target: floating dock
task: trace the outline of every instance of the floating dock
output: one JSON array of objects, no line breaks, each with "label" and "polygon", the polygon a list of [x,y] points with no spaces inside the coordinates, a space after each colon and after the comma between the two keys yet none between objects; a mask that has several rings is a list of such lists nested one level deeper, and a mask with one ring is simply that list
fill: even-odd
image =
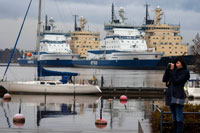
[{"label": "floating dock", "polygon": [[121,95],[125,95],[129,97],[130,98],[140,97],[143,98],[162,98],[164,97],[164,93],[166,88],[158,87],[160,88],[156,87],[101,87],[102,92],[102,96],[107,98],[115,96],[113,97],[120,97]]}]

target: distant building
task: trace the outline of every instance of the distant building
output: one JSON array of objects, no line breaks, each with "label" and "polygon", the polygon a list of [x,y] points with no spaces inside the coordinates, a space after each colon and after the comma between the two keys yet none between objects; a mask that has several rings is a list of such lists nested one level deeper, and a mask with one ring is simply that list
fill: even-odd
[{"label": "distant building", "polygon": [[[180,43],[182,43],[182,37],[179,35],[180,31],[180,25],[175,25],[161,24],[160,22],[162,18],[163,13],[161,8],[159,6],[155,9],[156,17],[156,22],[155,24],[153,20],[146,20],[145,32],[145,39],[147,43],[148,48],[155,48],[156,52],[163,52],[164,54],[164,56],[175,56],[184,55],[188,55],[188,45],[184,45]],[[150,23],[151,22],[153,23]]]},{"label": "distant building", "polygon": [[100,45],[100,33],[98,32],[92,32],[84,30],[86,22],[84,18],[82,16],[80,21],[81,23],[81,27],[76,27],[74,32],[71,32],[70,34],[71,40],[68,41],[70,45],[70,47],[73,53],[76,54],[80,54],[80,57],[86,57],[87,53],[87,50],[94,49],[99,49]]}]

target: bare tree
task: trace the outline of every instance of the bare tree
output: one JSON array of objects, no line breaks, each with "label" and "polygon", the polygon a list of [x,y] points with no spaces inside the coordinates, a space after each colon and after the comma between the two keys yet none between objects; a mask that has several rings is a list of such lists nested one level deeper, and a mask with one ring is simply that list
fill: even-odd
[{"label": "bare tree", "polygon": [[195,62],[194,65],[195,63],[194,72],[195,72],[200,74],[200,37],[198,32],[197,34],[193,40],[194,44],[191,48],[191,51],[194,56],[195,54]]}]

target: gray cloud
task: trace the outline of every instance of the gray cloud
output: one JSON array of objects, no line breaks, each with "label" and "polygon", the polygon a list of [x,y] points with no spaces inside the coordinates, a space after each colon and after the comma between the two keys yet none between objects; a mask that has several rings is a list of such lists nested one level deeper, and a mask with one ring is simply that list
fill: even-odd
[{"label": "gray cloud", "polygon": [[[88,22],[86,27],[93,31],[100,31],[102,38],[105,34],[103,31],[103,24],[111,20],[111,4],[114,3],[115,5],[115,12],[118,17],[118,11],[121,6],[125,8],[125,15],[128,19],[127,23],[131,24],[140,25],[144,22],[145,10],[144,4],[145,5],[147,1],[151,6],[149,7],[149,11],[152,19],[154,16],[152,10],[155,9],[159,4],[165,13],[165,21],[170,24],[181,24],[181,34],[183,37],[183,43],[192,43],[193,36],[200,30],[199,23],[200,15],[199,0],[135,0],[85,0],[42,0],[42,16],[43,20],[46,13],[49,17],[53,17],[56,22],[57,28],[66,31],[73,30],[74,19],[72,15],[77,14],[80,16],[84,16]],[[1,48],[13,47],[17,35],[23,18],[29,2],[29,0],[0,0],[0,36],[3,38],[0,40]],[[24,49],[35,49],[36,27],[38,11],[38,0],[33,0],[24,28],[18,47]],[[161,21],[164,22],[164,19]]]}]

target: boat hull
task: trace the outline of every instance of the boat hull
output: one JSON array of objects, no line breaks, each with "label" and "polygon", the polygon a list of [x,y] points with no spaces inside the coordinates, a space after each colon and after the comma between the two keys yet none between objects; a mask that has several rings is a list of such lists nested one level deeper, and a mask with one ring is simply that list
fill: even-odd
[{"label": "boat hull", "polygon": [[19,58],[17,61],[20,66],[37,66],[37,59],[36,58],[30,59],[23,58]]},{"label": "boat hull", "polygon": [[[85,60],[81,59],[67,60],[40,60],[42,66],[51,67],[78,67],[97,68],[110,68],[115,69],[113,68],[120,69],[165,69],[168,63],[172,61],[176,56],[171,56],[169,57],[163,57],[160,59],[149,59],[143,60],[145,59],[139,60]],[[35,59],[18,59],[18,63],[22,66],[36,66],[37,62],[37,60]],[[193,55],[189,55],[187,56],[182,56],[185,60],[187,63],[187,65],[193,65],[194,63],[194,57]]]},{"label": "boat hull", "polygon": [[98,86],[94,86],[89,84],[57,84],[53,82],[51,82],[43,84],[42,85],[40,81],[29,81],[25,82],[1,82],[1,84],[8,92],[13,93],[28,93],[32,94],[36,93],[49,94],[85,94],[94,94],[101,93],[101,91]]},{"label": "boat hull", "polygon": [[[72,62],[72,60],[40,60],[40,64],[43,66],[48,67],[73,67]],[[18,59],[18,64],[21,66],[37,66],[37,59]]]},{"label": "boat hull", "polygon": [[74,67],[86,67],[103,68],[110,68],[127,69],[153,69],[158,65],[156,64],[160,61],[158,60],[73,60],[72,63]]}]

